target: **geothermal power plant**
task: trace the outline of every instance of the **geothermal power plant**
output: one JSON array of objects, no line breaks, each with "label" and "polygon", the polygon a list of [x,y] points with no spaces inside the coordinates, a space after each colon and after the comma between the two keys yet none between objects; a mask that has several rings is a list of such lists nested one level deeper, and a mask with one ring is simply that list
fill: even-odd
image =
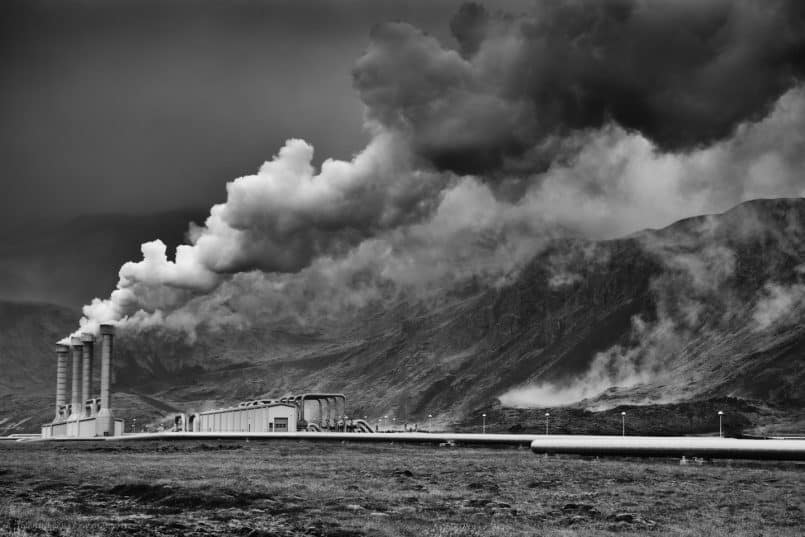
[{"label": "geothermal power plant", "polygon": [[[570,454],[594,456],[670,457],[691,457],[786,460],[805,460],[805,439],[771,440],[701,437],[593,436],[571,435],[495,434],[427,432],[382,433],[374,431],[365,420],[348,418],[346,414],[346,395],[334,393],[313,393],[247,401],[228,407],[175,416],[173,432],[124,434],[124,422],[113,415],[111,381],[115,327],[105,323],[100,328],[100,397],[93,397],[93,370],[96,338],[89,334],[71,337],[68,344],[61,343],[56,346],[57,361],[55,415],[52,423],[42,425],[40,439],[53,441],[102,439],[109,440],[178,440],[211,438],[220,439],[303,439],[317,441],[403,442],[424,444],[509,445],[528,447],[536,454]],[[68,400],[68,370],[71,380]]]},{"label": "geothermal power plant", "polygon": [[[93,397],[93,373],[95,337],[90,334],[69,337],[69,344],[61,343],[56,345],[57,366],[55,416],[52,423],[42,425],[40,437],[65,439],[107,437],[121,437],[124,432],[124,420],[114,418],[111,403],[111,375],[115,326],[104,323],[100,328],[101,360],[100,383],[100,397]],[[176,431],[200,433],[293,433],[300,431],[322,432],[331,431],[373,433],[371,426],[365,420],[351,420],[345,415],[346,399],[345,394],[307,393],[300,395],[290,395],[276,399],[265,399],[242,402],[235,406],[176,416],[174,423]],[[71,378],[68,404],[68,370]]]},{"label": "geothermal power plant", "polygon": [[[93,397],[93,370],[95,337],[89,334],[84,334],[80,337],[71,337],[68,344],[57,344],[56,349],[57,369],[55,415],[53,422],[42,426],[41,432],[42,438],[59,437],[77,437],[84,438],[121,436],[125,427],[122,420],[113,418],[111,405],[111,364],[115,329],[113,325],[104,324],[100,326],[101,360],[100,385],[100,397]],[[70,403],[67,402],[67,385],[68,363],[71,372]]]}]

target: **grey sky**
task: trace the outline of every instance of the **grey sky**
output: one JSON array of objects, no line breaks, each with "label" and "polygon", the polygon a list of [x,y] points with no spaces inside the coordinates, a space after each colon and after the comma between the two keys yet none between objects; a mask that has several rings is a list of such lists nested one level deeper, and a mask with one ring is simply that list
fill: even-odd
[{"label": "grey sky", "polygon": [[[303,137],[315,146],[317,163],[329,156],[347,158],[364,146],[367,139],[361,128],[363,107],[351,85],[351,67],[367,45],[371,25],[386,20],[407,20],[449,42],[449,20],[461,1],[297,0],[219,2],[179,0],[165,2],[89,0],[68,2],[48,1],[4,2],[0,8],[0,154],[2,166],[0,213],[3,220],[51,215],[71,215],[96,211],[149,212],[179,207],[205,207],[224,198],[224,182],[254,171],[290,137]],[[529,5],[530,1],[508,1],[498,5],[515,11]]]}]

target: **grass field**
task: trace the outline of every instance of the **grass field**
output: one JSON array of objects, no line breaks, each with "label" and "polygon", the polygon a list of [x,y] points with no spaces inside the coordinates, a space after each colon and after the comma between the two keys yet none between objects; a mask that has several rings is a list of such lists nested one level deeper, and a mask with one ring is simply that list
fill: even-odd
[{"label": "grass field", "polygon": [[525,449],[443,448],[400,445],[362,445],[297,442],[189,442],[38,444],[0,443],[0,535],[94,536],[99,535],[144,536],[361,536],[365,535],[438,536],[584,535],[801,536],[805,531],[805,464],[722,462],[681,466],[674,460],[620,460],[538,456]]}]

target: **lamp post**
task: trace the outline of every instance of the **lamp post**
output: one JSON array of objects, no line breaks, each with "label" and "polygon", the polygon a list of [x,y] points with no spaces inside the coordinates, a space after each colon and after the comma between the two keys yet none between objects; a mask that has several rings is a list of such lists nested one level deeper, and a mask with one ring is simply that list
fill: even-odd
[{"label": "lamp post", "polygon": [[348,418],[346,415],[342,418],[344,418],[344,432],[347,432],[347,422]]},{"label": "lamp post", "polygon": [[391,418],[393,423],[392,427],[392,431],[396,431],[396,416]]},{"label": "lamp post", "polygon": [[625,418],[626,412],[624,411],[621,412],[622,420],[622,436],[626,437],[625,436]]},{"label": "lamp post", "polygon": [[484,412],[482,415],[483,422],[482,425],[482,434],[485,434],[486,428],[486,422],[485,424],[486,419],[486,415]]},{"label": "lamp post", "polygon": [[383,417],[384,422],[383,426],[384,430],[384,432],[388,432],[388,417],[389,416],[385,415]]},{"label": "lamp post", "polygon": [[432,418],[432,414],[429,414],[428,417],[428,432],[432,432],[431,423]]},{"label": "lamp post", "polygon": [[549,421],[550,413],[546,412],[545,415],[545,434],[548,435],[549,433]]},{"label": "lamp post", "polygon": [[723,438],[722,419],[724,412],[722,411],[718,411],[719,421],[719,434],[720,438]]}]

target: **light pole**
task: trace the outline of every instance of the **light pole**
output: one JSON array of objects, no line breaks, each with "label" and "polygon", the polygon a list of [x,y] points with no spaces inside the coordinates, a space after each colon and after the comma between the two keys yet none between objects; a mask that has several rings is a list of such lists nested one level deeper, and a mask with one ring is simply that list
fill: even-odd
[{"label": "light pole", "polygon": [[625,418],[626,412],[624,411],[621,412],[622,420],[622,436],[626,437],[625,436]]},{"label": "light pole", "polygon": [[485,434],[486,426],[486,422],[485,424],[486,419],[486,415],[484,412],[482,415],[483,422],[482,427],[482,434]]},{"label": "light pole", "polygon": [[549,421],[550,413],[546,412],[545,415],[545,434],[548,435],[549,433]]},{"label": "light pole", "polygon": [[428,417],[428,432],[432,432],[431,423],[432,418],[432,414],[429,414]]},{"label": "light pole", "polygon": [[136,418],[133,418],[132,431],[136,433]]},{"label": "light pole", "polygon": [[383,424],[384,432],[388,432],[388,416],[386,415],[383,416],[384,422],[384,426]]},{"label": "light pole", "polygon": [[724,412],[722,411],[718,411],[719,421],[719,434],[720,438],[723,438],[722,419]]},{"label": "light pole", "polygon": [[346,415],[342,418],[344,418],[344,432],[347,432],[347,422],[348,418]]},{"label": "light pole", "polygon": [[396,416],[392,418],[393,425],[392,426],[392,431],[396,431]]}]

